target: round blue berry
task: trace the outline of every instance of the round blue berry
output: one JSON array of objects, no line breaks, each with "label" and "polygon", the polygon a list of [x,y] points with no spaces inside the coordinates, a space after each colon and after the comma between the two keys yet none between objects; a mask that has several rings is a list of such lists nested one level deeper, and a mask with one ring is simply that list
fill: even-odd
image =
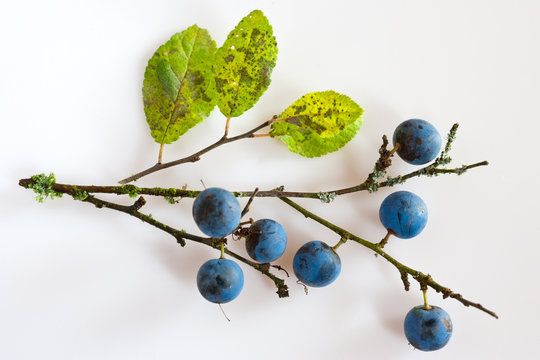
[{"label": "round blue berry", "polygon": [[269,263],[279,258],[284,253],[287,242],[287,236],[285,231],[279,223],[270,219],[261,219],[254,222],[246,239],[246,249],[250,257],[255,260],[262,263]]},{"label": "round blue berry", "polygon": [[447,344],[452,334],[452,323],[449,314],[438,306],[432,306],[426,310],[423,305],[419,305],[410,310],[406,316],[404,322],[404,328],[405,334],[409,343],[419,350],[428,351],[438,350]]},{"label": "round blue berry", "polygon": [[312,241],[303,245],[296,253],[293,260],[293,269],[295,274],[300,281],[309,286],[316,287],[322,287],[330,284],[337,278],[341,270],[341,262],[339,257],[333,249],[325,243],[320,241]]},{"label": "round blue berry", "polygon": [[239,202],[233,194],[224,189],[215,187],[206,189],[199,194],[195,200],[193,206],[193,217],[200,230],[206,235],[217,238],[223,237],[234,231],[237,227],[241,218],[241,211]]},{"label": "round blue berry", "polygon": [[197,286],[202,296],[209,301],[215,303],[226,303],[231,301],[239,295],[243,287],[244,279],[242,269],[234,262],[227,259],[213,259],[204,263],[199,270],[197,276]]},{"label": "round blue berry", "polygon": [[397,237],[405,239],[411,238],[419,234],[424,228],[427,222],[428,216],[427,206],[422,199],[413,193],[406,191],[399,191],[391,194],[385,198],[380,207],[379,214],[380,220],[384,227],[393,233]]},{"label": "round blue berry", "polygon": [[437,157],[441,147],[441,137],[436,128],[427,121],[419,119],[409,119],[398,125],[393,134],[393,142],[395,147],[399,143],[398,155],[405,161],[411,164],[418,165],[426,164]]}]

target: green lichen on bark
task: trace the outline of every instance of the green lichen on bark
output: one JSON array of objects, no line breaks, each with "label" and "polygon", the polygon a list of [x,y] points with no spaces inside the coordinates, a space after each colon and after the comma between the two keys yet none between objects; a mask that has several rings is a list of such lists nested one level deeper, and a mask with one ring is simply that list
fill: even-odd
[{"label": "green lichen on bark", "polygon": [[56,179],[53,173],[46,175],[44,173],[32,176],[31,178],[32,182],[25,185],[26,188],[31,189],[37,194],[35,200],[42,203],[48,198],[53,199],[57,197],[62,197],[62,193],[58,192],[53,189],[53,185],[56,183]]},{"label": "green lichen on bark", "polygon": [[130,184],[126,185],[124,185],[119,187],[115,187],[116,191],[117,189],[117,194],[125,194],[129,195],[130,198],[135,198],[140,194],[141,190],[140,188],[134,185]]},{"label": "green lichen on bark", "polygon": [[89,196],[87,192],[78,188],[79,187],[75,186],[73,188],[74,190],[72,194],[73,199],[82,201],[86,199]]},{"label": "green lichen on bark", "polygon": [[333,91],[312,92],[303,96],[286,109],[278,118],[282,121],[273,122],[270,136],[278,138],[288,146],[289,150],[307,157],[317,157],[338,150],[353,138],[361,126],[363,109],[347,96]]},{"label": "green lichen on bark", "polygon": [[216,44],[211,38],[207,30],[199,28],[196,24],[181,32],[172,36],[170,40],[158,48],[147,64],[143,86],[143,97],[145,114],[153,137],[157,143],[169,144],[175,141],[182,135],[209,115],[215,106],[216,102],[215,82],[212,71],[216,48]]},{"label": "green lichen on bark", "polygon": [[255,10],[241,20],[235,29],[231,31],[222,47],[217,50],[214,72],[218,96],[217,104],[221,112],[228,117],[236,117],[241,115],[255,104],[269,86],[271,73],[276,63],[278,50],[272,28],[268,20],[260,10]]}]

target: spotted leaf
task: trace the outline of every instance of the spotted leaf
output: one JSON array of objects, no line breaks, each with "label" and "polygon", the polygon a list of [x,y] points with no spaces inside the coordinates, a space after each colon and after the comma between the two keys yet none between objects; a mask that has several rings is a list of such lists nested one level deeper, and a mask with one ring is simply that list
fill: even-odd
[{"label": "spotted leaf", "polygon": [[347,96],[333,91],[325,91],[323,92],[315,92],[307,94],[298,99],[281,114],[278,121],[272,124],[270,135],[279,139],[285,143],[291,151],[307,157],[317,157],[338,150],[353,138],[361,126],[363,109]]},{"label": "spotted leaf", "polygon": [[278,49],[271,25],[268,20],[260,10],[255,10],[241,20],[234,30],[230,32],[223,46],[217,50],[214,71],[218,95],[218,107],[223,114],[228,117],[235,117],[239,116],[252,107],[267,89],[270,83],[270,76],[276,62]]},{"label": "spotted leaf", "polygon": [[215,83],[212,72],[212,65],[215,58],[216,45],[206,30],[194,25],[181,32],[172,36],[170,40],[158,48],[147,64],[143,86],[143,96],[145,115],[155,142],[168,144],[175,141],[182,135],[209,115],[216,104],[216,97]]}]

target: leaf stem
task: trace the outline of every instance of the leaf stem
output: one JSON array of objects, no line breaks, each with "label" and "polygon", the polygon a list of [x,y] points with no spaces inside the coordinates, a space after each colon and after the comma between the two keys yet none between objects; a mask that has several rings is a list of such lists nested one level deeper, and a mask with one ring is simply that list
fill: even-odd
[{"label": "leaf stem", "polygon": [[231,116],[227,117],[226,121],[225,130],[223,137],[223,138],[227,138],[228,134],[230,121],[231,117],[229,117]]},{"label": "leaf stem", "polygon": [[162,162],[162,156],[164,147],[164,143],[161,143],[158,156],[158,162],[156,163],[161,164]]}]

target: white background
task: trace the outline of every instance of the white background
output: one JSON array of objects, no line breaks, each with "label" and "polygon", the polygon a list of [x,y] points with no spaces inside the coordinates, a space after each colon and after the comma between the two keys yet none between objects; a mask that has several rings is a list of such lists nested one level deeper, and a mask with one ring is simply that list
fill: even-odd
[{"label": "white background", "polygon": [[[0,359],[203,359],[215,356],[220,359],[423,359],[538,359],[539,315],[538,160],[540,73],[540,3],[536,1],[188,1],[47,1],[6,2],[0,16],[0,93],[2,128],[0,279]],[[340,151],[318,159],[306,159],[290,152],[277,140],[262,138],[230,144],[204,156],[200,162],[177,167],[143,178],[136,185],[202,189],[201,182],[234,190],[269,189],[284,184],[288,190],[320,191],[350,186],[362,182],[373,167],[382,134],[391,135],[397,123],[415,116],[432,122],[444,136],[455,121],[461,125],[452,155],[455,166],[489,159],[490,165],[463,175],[413,179],[399,188],[417,192],[429,206],[430,220],[421,235],[411,240],[392,239],[386,250],[405,264],[431,274],[438,282],[498,312],[500,320],[429,291],[430,302],[446,308],[454,321],[454,334],[447,347],[435,353],[414,352],[403,335],[402,322],[407,310],[421,302],[421,293],[413,282],[411,292],[404,292],[398,273],[389,263],[353,242],[339,248],[343,266],[339,279],[328,288],[312,289],[308,297],[290,277],[290,298],[278,300],[272,282],[244,265],[245,285],[240,297],[223,307],[232,322],[227,322],[217,306],[202,299],[194,283],[197,270],[204,261],[219,255],[215,250],[191,242],[183,249],[170,236],[127,215],[64,198],[37,204],[31,192],[18,187],[18,179],[42,172],[54,172],[61,183],[109,185],[156,162],[158,147],[149,134],[142,107],[141,86],[147,60],[171,35],[195,23],[209,30],[219,47],[239,20],[255,8],[263,9],[273,26],[280,50],[271,85],[258,104],[231,124],[231,134],[238,134],[272,117],[307,92],[332,89],[349,95],[365,109],[364,125],[356,137]],[[316,200],[300,201],[304,206],[362,237],[376,242],[385,234],[378,220],[378,204],[395,189],[384,189],[375,194],[357,193],[341,197],[328,206]],[[337,236],[274,199],[255,199],[251,217],[271,217],[282,223],[289,235],[289,246],[279,263],[290,270],[293,253],[306,241],[317,239],[335,244]],[[164,161],[186,156],[221,137],[225,120],[216,108],[211,117],[165,149]],[[173,226],[200,234],[190,216],[192,199],[186,199],[174,206],[149,197],[145,211]],[[390,172],[395,175],[415,170],[397,158]],[[230,247],[244,255],[243,244],[233,242]]]}]

